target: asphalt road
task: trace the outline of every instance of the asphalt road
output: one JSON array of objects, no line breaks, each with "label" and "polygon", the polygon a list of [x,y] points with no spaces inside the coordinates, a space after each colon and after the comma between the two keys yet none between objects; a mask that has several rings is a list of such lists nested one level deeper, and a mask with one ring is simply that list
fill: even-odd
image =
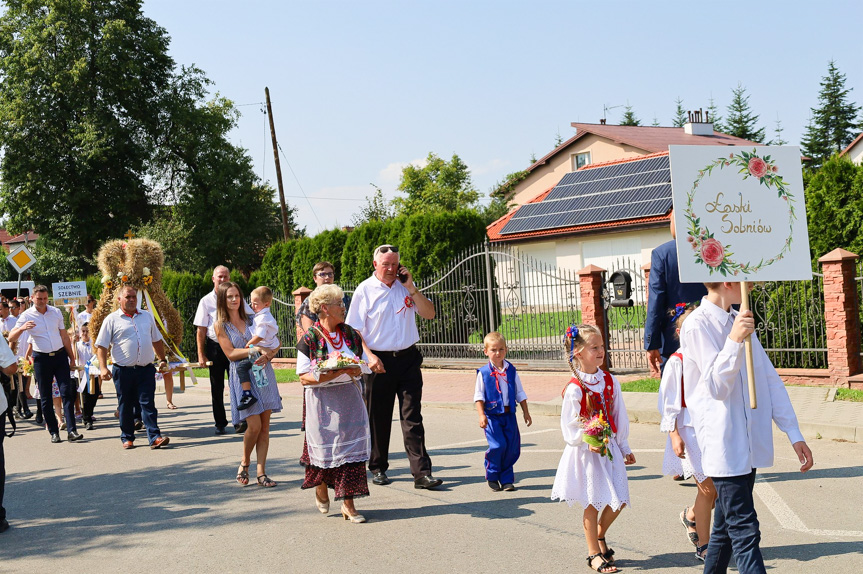
[{"label": "asphalt road", "polygon": [[[160,410],[160,427],[173,440],[166,450],[122,450],[113,411],[114,397],[108,394],[97,408],[98,427],[80,443],[50,444],[47,432],[26,421],[20,434],[6,441],[7,486],[5,503],[12,528],[0,536],[0,571],[13,573],[72,572],[395,572],[587,572],[585,543],[581,531],[581,509],[550,501],[550,489],[563,445],[556,416],[535,416],[532,428],[523,428],[523,451],[516,468],[517,492],[493,493],[485,484],[482,467],[485,442],[473,411],[425,406],[427,442],[437,476],[445,480],[441,490],[414,490],[398,429],[394,428],[389,487],[370,485],[371,496],[356,503],[369,522],[358,526],[343,521],[335,504],[327,517],[316,512],[312,491],[301,491],[299,400],[286,398],[284,412],[274,416],[268,474],[280,484],[277,488],[241,487],[234,482],[241,448],[239,436],[214,437],[207,389],[194,388],[174,398],[183,407],[176,411]],[[762,530],[762,548],[769,570],[786,574],[834,571],[863,572],[863,444],[810,440],[817,466],[803,476],[784,435],[776,435],[776,466],[759,474],[756,499]],[[693,482],[676,483],[660,475],[664,438],[656,425],[634,424],[630,441],[638,463],[628,469],[632,502],[607,535],[623,571],[701,572],[676,515],[695,498]]]}]

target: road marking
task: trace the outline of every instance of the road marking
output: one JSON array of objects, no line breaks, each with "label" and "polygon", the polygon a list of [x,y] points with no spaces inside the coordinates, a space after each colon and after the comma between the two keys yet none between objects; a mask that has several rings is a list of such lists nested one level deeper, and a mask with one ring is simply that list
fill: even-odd
[{"label": "road marking", "polygon": [[[478,440],[467,441],[436,446],[434,447],[428,447],[427,450],[442,450],[462,446],[486,444],[486,439],[476,439]],[[559,432],[559,429],[543,429],[545,430],[540,430],[521,433],[521,437],[527,436],[550,432]]]},{"label": "road marking", "polygon": [[825,536],[863,538],[863,531],[809,529],[774,489],[763,477],[757,477],[754,491],[765,504],[783,528],[790,530],[817,535]]}]

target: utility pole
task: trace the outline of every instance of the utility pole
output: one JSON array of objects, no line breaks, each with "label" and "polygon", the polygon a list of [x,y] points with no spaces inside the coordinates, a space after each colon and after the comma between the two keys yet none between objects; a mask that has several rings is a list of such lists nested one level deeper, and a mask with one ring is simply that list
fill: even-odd
[{"label": "utility pole", "polygon": [[272,139],[279,196],[280,200],[281,214],[284,237],[285,241],[289,240],[291,236],[287,220],[287,212],[279,158],[277,140],[275,130],[269,91],[267,86],[265,88],[267,111]]}]

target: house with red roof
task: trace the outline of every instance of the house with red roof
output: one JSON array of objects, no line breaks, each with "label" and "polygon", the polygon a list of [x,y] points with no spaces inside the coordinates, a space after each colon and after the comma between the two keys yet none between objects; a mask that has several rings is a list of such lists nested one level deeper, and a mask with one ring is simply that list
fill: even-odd
[{"label": "house with red roof", "polygon": [[38,234],[32,231],[28,231],[24,233],[12,236],[4,229],[0,229],[0,243],[2,243],[4,250],[8,253],[16,249],[20,246],[26,244],[30,245],[35,243],[39,236]]},{"label": "house with red roof", "polygon": [[650,261],[650,253],[657,246],[670,240],[671,181],[668,145],[756,146],[761,144],[714,131],[711,123],[701,121],[701,111],[690,113],[690,122],[683,127],[621,126],[573,123],[577,134],[529,167],[528,177],[513,191],[512,198],[517,207],[487,227],[489,241],[516,244],[520,251],[540,261],[563,268],[577,270],[592,264],[609,270],[620,259],[627,259],[637,268]]},{"label": "house with red roof", "polygon": [[860,133],[840,154],[840,156],[848,157],[852,162],[858,165],[863,164],[863,133]]}]

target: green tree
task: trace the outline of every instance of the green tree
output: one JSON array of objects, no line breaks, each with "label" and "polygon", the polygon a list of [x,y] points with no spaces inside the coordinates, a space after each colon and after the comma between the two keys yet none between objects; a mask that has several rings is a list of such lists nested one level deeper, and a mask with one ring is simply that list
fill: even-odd
[{"label": "green tree", "polygon": [[683,106],[683,102],[682,98],[678,97],[675,101],[676,106],[675,113],[672,123],[672,127],[683,127],[687,123],[688,119],[687,113]]},{"label": "green tree", "polygon": [[722,118],[716,105],[713,97],[711,96],[708,103],[707,112],[709,121],[713,124],[713,128],[715,132],[725,132],[725,128],[722,122]]},{"label": "green tree", "polygon": [[757,124],[760,117],[751,111],[749,103],[749,97],[746,93],[746,88],[739,82],[737,88],[732,89],[732,100],[727,109],[728,113],[727,119],[724,125],[725,130],[724,133],[740,138],[760,143],[764,141],[765,132],[764,128],[758,128]]},{"label": "green tree", "polygon": [[774,136],[769,143],[769,145],[786,145],[788,142],[784,139],[783,135],[784,129],[781,120],[777,117],[774,129]]},{"label": "green tree", "polygon": [[384,198],[382,190],[378,186],[371,184],[375,188],[375,192],[372,197],[367,196],[365,205],[360,208],[360,211],[352,216],[352,222],[355,227],[369,221],[385,221],[393,216],[393,210],[389,202]]},{"label": "green tree", "polygon": [[397,215],[439,211],[455,211],[459,209],[472,208],[476,206],[479,195],[472,183],[468,167],[455,153],[448,163],[433,153],[429,153],[425,167],[409,165],[403,169],[401,181],[397,189],[406,194],[406,197],[397,197],[392,201]]},{"label": "green tree", "polygon": [[661,125],[656,115],[654,115],[653,120],[651,124],[652,127],[660,127]]},{"label": "green tree", "polygon": [[2,149],[0,200],[11,230],[35,229],[49,246],[61,247],[74,261],[72,268],[93,269],[86,259],[105,238],[120,237],[127,229],[149,217],[147,169],[161,112],[161,88],[170,76],[174,61],[168,56],[168,35],[155,22],[141,15],[140,2],[97,0],[8,0],[0,20],[0,142]]},{"label": "green tree", "polygon": [[182,212],[175,206],[166,206],[155,210],[154,218],[132,229],[137,237],[150,239],[159,243],[162,247],[167,266],[174,271],[179,272],[198,273],[207,267],[207,263],[195,245],[195,226],[186,221]]},{"label": "green tree", "polygon": [[632,106],[627,104],[619,125],[624,126],[637,126],[642,125],[640,121],[636,116],[633,110]]},{"label": "green tree", "polygon": [[859,233],[863,225],[863,166],[856,166],[848,159],[834,154],[815,173],[810,173],[806,179],[805,196],[810,246],[814,260],[839,247],[858,253],[863,253],[863,234]]},{"label": "green tree", "polygon": [[846,77],[837,68],[834,60],[829,60],[827,75],[822,78],[817,107],[811,109],[812,114],[801,143],[802,153],[810,159],[810,165],[819,165],[833,153],[840,152],[851,143],[863,124],[858,118],[861,107],[848,99],[853,88],[845,88]]}]

